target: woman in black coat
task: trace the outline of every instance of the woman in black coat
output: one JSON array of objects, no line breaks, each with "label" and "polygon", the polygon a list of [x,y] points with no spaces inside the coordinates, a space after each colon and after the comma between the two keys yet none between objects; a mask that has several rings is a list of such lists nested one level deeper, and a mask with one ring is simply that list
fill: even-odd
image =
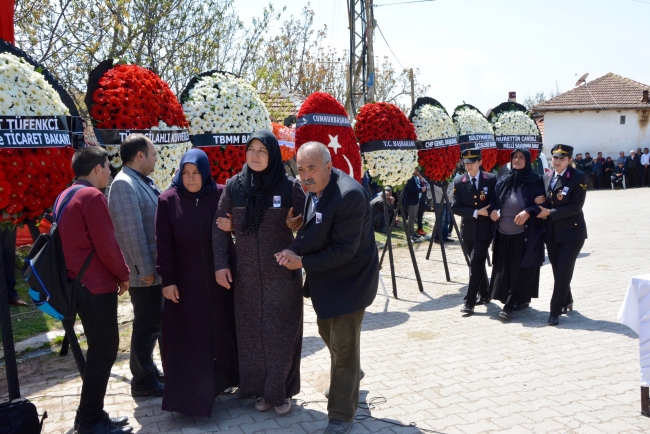
[{"label": "woman in black coat", "polygon": [[511,153],[511,171],[497,182],[491,205],[491,219],[498,222],[494,243],[494,263],[490,285],[491,298],[501,301],[505,305],[499,316],[506,320],[510,319],[513,311],[527,306],[532,298],[538,298],[540,268],[544,261],[543,223],[537,217],[541,209],[536,205],[546,202],[543,179],[532,170],[531,155],[527,149],[517,149]]},{"label": "woman in black coat", "polygon": [[615,164],[611,157],[607,157],[607,158],[603,165],[603,188],[606,189],[611,190],[612,186],[611,178],[614,174]]},{"label": "woman in black coat", "polygon": [[[215,184],[210,175],[210,165],[206,154],[198,149],[191,149],[182,158],[180,168],[173,180],[172,187],[159,197],[155,223],[157,259],[157,271],[161,276],[165,301],[163,313],[161,354],[165,376],[165,385],[162,410],[178,412],[190,416],[209,417],[216,397],[226,389],[239,384],[235,326],[233,290],[216,284],[212,243],[212,230],[213,220],[224,186]],[[223,246],[225,255],[232,264],[234,256],[234,246],[231,241]]]}]

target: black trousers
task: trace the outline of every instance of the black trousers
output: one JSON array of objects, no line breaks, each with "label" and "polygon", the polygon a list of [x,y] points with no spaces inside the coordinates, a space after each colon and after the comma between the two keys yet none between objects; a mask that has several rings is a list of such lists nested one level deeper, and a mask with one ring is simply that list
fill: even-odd
[{"label": "black trousers", "polygon": [[86,362],[78,414],[81,427],[90,428],[103,419],[104,399],[112,367],[116,359],[119,345],[119,336],[117,318],[118,295],[117,291],[104,294],[93,294],[84,286],[78,283],[74,290],[77,311],[82,323],[87,341],[88,349],[86,355]]},{"label": "black trousers", "polygon": [[630,188],[637,187],[638,179],[638,170],[635,166],[635,168],[628,168],[626,174],[626,181],[625,179],[626,188]]},{"label": "black trousers", "polygon": [[642,185],[645,186],[650,186],[650,165],[649,165],[645,167],[642,167],[643,174],[642,179]]},{"label": "black trousers", "polygon": [[130,369],[133,376],[132,385],[147,387],[154,385],[157,373],[157,368],[153,360],[153,352],[161,330],[162,315],[164,300],[162,292],[162,284],[148,287],[131,287],[129,291],[134,314],[133,329],[131,338],[130,355]]},{"label": "black trousers", "polygon": [[491,240],[473,242],[469,241],[463,241],[466,251],[470,257],[470,274],[467,294],[465,298],[467,305],[472,307],[476,304],[477,293],[484,297],[489,297],[488,287],[489,285],[486,268],[486,260]]},{"label": "black trousers", "polygon": [[574,271],[576,261],[581,250],[584,244],[584,240],[579,241],[575,241],[559,243],[552,241],[546,243],[549,260],[551,264],[554,276],[554,284],[553,293],[550,305],[550,311],[551,315],[560,315],[563,307],[573,302],[570,286]]},{"label": "black trousers", "polygon": [[16,281],[15,275],[16,271],[15,251],[16,249],[16,230],[15,228],[11,230],[5,229],[0,231],[0,247],[2,250],[2,257],[5,274],[5,278],[8,294],[8,300],[17,297],[17,293],[15,289]]}]

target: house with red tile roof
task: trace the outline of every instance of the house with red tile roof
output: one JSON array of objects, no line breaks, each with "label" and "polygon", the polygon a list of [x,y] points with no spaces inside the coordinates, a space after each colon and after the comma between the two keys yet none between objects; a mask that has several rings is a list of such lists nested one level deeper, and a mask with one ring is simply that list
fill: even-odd
[{"label": "house with red tile roof", "polygon": [[537,105],[531,109],[543,115],[544,143],[546,149],[560,142],[575,147],[574,154],[589,152],[594,156],[601,151],[605,157],[610,156],[615,158],[621,150],[628,154],[631,149],[650,147],[650,102],[648,96],[649,86],[610,72],[603,76],[588,82]]}]

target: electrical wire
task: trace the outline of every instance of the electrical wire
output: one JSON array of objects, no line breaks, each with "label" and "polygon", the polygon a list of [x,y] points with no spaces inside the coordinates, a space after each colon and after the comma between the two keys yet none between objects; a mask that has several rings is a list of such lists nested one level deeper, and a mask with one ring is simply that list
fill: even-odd
[{"label": "electrical wire", "polygon": [[[409,4],[414,3],[418,3],[427,2],[438,1],[436,0],[414,0],[412,1],[399,2],[393,3],[381,4],[377,5],[373,5],[373,7],[387,6],[394,5]],[[637,0],[633,0],[635,1]]]},{"label": "electrical wire", "polygon": [[382,37],[390,51],[393,55],[395,59],[401,67],[405,70],[407,69],[401,63],[397,57],[388,43],[380,27],[377,25],[376,27],[379,31]]},{"label": "electrical wire", "polygon": [[638,3],[646,4],[650,5],[650,2],[648,2],[640,0],[630,0]]}]

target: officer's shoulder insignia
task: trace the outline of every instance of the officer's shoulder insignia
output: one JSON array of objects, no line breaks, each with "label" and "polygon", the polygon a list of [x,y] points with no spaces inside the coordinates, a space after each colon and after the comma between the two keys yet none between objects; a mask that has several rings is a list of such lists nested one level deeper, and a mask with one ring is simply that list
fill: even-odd
[{"label": "officer's shoulder insignia", "polygon": [[454,186],[453,192],[457,191],[456,190],[456,188]]},{"label": "officer's shoulder insignia", "polygon": [[580,184],[581,187],[586,190],[587,188],[587,184]]}]

